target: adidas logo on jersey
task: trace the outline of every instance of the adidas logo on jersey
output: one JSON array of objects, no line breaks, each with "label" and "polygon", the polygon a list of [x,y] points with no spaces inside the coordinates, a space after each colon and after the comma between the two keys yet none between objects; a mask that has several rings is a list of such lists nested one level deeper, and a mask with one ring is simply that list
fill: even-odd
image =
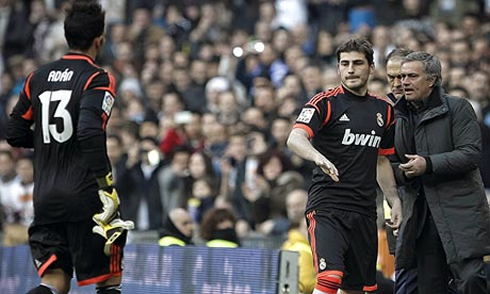
[{"label": "adidas logo on jersey", "polygon": [[344,133],[344,134],[342,142],[343,145],[352,145],[352,144],[360,146],[366,146],[378,148],[380,144],[381,138],[380,136],[376,136],[376,134],[374,130],[371,131],[371,134],[361,134],[351,133],[351,129],[346,129]]},{"label": "adidas logo on jersey", "polygon": [[349,117],[344,113],[340,118],[339,121],[350,121]]}]

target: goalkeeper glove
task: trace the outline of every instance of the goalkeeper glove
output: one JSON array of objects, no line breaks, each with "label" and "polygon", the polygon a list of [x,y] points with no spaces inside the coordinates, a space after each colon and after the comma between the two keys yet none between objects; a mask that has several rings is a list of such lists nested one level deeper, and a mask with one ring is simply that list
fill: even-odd
[{"label": "goalkeeper glove", "polygon": [[98,213],[93,216],[93,220],[99,225],[105,225],[115,218],[117,213],[120,201],[119,200],[118,195],[113,185],[112,177],[112,173],[109,172],[105,177],[96,179],[99,187],[98,193],[101,201],[103,205],[102,213]]},{"label": "goalkeeper glove", "polygon": [[[134,223],[131,221],[124,221],[119,218],[119,214],[117,214],[115,218],[107,224],[100,223],[92,228],[93,233],[99,234],[107,240],[104,247],[104,254],[110,257],[111,251],[111,245],[128,230],[134,229]],[[123,245],[125,238],[122,238],[123,242],[118,245]]]}]

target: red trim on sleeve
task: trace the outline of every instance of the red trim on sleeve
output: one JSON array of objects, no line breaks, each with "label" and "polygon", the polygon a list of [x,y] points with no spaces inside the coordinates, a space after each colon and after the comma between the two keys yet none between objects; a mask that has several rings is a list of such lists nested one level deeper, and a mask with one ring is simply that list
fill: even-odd
[{"label": "red trim on sleeve", "polygon": [[96,72],[90,76],[87,81],[85,85],[84,84],[84,89],[83,89],[84,91],[87,90],[88,87],[92,81],[96,76],[100,74],[100,72]]},{"label": "red trim on sleeve", "polygon": [[[317,94],[312,98],[310,100],[306,105],[313,106],[320,114],[320,111],[317,105],[319,103],[323,100],[326,99],[333,97],[340,93],[344,93],[342,87],[338,86],[338,87],[332,89],[325,92],[322,92]],[[323,127],[324,126],[329,122],[331,115],[332,111],[331,108],[331,104],[329,100],[327,100],[327,110],[326,117],[323,123]]]},{"label": "red trim on sleeve", "polygon": [[107,73],[109,80],[109,84],[110,92],[114,95],[112,96],[116,96],[116,92],[115,87],[116,87],[116,83],[115,79],[113,75],[107,71],[104,71]]},{"label": "red trim on sleeve", "polygon": [[114,89],[110,87],[98,87],[94,88],[94,90],[98,90],[109,91],[113,97],[114,95],[115,97]]},{"label": "red trim on sleeve", "polygon": [[388,110],[389,118],[390,116],[391,121],[388,126],[388,127],[392,127],[391,126],[395,125],[396,121],[395,117],[393,117],[395,116],[391,117],[391,114],[393,110],[394,109],[390,106]]},{"label": "red trim on sleeve", "polygon": [[31,95],[29,85],[30,87],[30,81],[32,77],[33,74],[31,72],[27,78],[26,82],[24,86],[24,92],[26,96],[30,101],[31,99]]},{"label": "red trim on sleeve", "polygon": [[327,114],[325,119],[323,123],[323,126],[325,126],[328,122],[330,119],[332,110],[331,112],[331,105],[330,101],[327,101]]},{"label": "red trim on sleeve", "polygon": [[314,107],[317,112],[320,113],[320,110],[316,104],[315,105],[311,104],[306,104],[313,107]]},{"label": "red trim on sleeve", "polygon": [[386,149],[381,149],[381,147],[378,151],[378,155],[382,155],[386,156],[387,155],[391,155],[395,153],[395,149],[393,146],[392,148]]},{"label": "red trim on sleeve", "polygon": [[342,89],[340,86],[333,89],[329,90],[325,92],[321,92],[317,94],[311,98],[307,105],[311,105],[314,106],[320,102],[322,100],[326,98],[330,98],[340,93],[343,93]]},{"label": "red trim on sleeve", "polygon": [[33,111],[31,106],[30,106],[27,111],[27,112],[22,115],[21,117],[26,120],[32,120],[33,115]]},{"label": "red trim on sleeve", "polygon": [[387,114],[387,127],[391,125],[391,107],[388,107]]},{"label": "red trim on sleeve", "polygon": [[43,264],[38,270],[38,274],[41,278],[42,277],[47,268],[53,263],[57,260],[57,259],[56,255],[52,254],[49,259],[45,262]]},{"label": "red trim on sleeve", "polygon": [[392,126],[396,124],[396,119],[393,119],[389,126],[391,127]]},{"label": "red trim on sleeve", "polygon": [[377,290],[377,284],[376,284],[372,286],[365,286],[363,287],[363,291],[370,292]]},{"label": "red trim on sleeve", "polygon": [[102,120],[102,128],[105,132],[107,124],[108,120],[108,117],[106,113],[104,112],[103,111],[101,116]]},{"label": "red trim on sleeve", "polygon": [[314,96],[313,96],[307,104],[308,105],[310,105],[316,107],[316,106],[323,98],[327,97],[325,92],[322,92],[318,94]]},{"label": "red trim on sleeve", "polygon": [[308,134],[311,139],[314,135],[313,130],[307,125],[302,124],[298,123],[297,122],[294,126],[293,124],[293,129],[297,128],[305,130]]}]

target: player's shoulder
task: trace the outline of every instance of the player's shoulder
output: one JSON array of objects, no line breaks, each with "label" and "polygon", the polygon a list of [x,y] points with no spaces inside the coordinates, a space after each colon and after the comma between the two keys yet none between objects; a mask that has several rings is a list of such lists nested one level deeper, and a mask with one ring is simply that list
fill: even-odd
[{"label": "player's shoulder", "polygon": [[101,73],[105,71],[93,62],[90,57],[84,55],[72,54],[67,54],[59,59],[46,64],[39,67],[39,68],[32,72],[33,77],[39,76],[44,78],[45,77],[50,81],[61,82],[70,80],[72,77],[86,74],[90,75],[99,72]]},{"label": "player's shoulder", "polygon": [[337,86],[337,87],[332,88],[318,93],[311,98],[307,104],[309,105],[313,105],[313,106],[325,101],[329,101],[333,100],[339,96],[339,95],[344,93],[344,91],[342,87],[341,86]]},{"label": "player's shoulder", "polygon": [[395,106],[394,105],[393,101],[386,96],[382,96],[376,95],[372,93],[368,93],[369,98],[372,99],[377,102],[383,104],[387,104],[391,107]]}]

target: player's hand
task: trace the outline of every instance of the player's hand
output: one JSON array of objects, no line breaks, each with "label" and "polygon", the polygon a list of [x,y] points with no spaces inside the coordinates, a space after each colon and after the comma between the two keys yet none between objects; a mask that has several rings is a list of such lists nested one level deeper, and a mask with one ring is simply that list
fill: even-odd
[{"label": "player's hand", "polygon": [[120,201],[116,189],[113,187],[112,174],[108,173],[105,177],[96,179],[99,187],[98,193],[101,201],[103,205],[102,212],[98,213],[93,216],[93,220],[98,224],[107,224],[115,218],[117,213]]},{"label": "player's hand", "polygon": [[315,160],[315,164],[321,168],[323,172],[331,177],[333,181],[338,182],[339,180],[338,175],[339,177],[338,171],[334,164],[329,161],[329,160],[322,156],[319,159]]},{"label": "player's hand", "polygon": [[399,198],[397,196],[391,206],[391,218],[390,222],[386,222],[386,225],[392,229],[395,236],[397,236],[400,227],[403,219],[402,212],[401,202]]},{"label": "player's hand", "polygon": [[92,228],[92,232],[100,235],[107,240],[106,241],[104,249],[104,253],[108,256],[110,256],[111,250],[111,245],[116,242],[117,239],[123,235],[124,232],[129,230],[134,229],[134,223],[131,221],[125,221],[120,219],[117,213],[117,217],[113,219],[110,223],[106,224],[104,223],[99,223],[98,224],[96,220],[97,225]]}]

